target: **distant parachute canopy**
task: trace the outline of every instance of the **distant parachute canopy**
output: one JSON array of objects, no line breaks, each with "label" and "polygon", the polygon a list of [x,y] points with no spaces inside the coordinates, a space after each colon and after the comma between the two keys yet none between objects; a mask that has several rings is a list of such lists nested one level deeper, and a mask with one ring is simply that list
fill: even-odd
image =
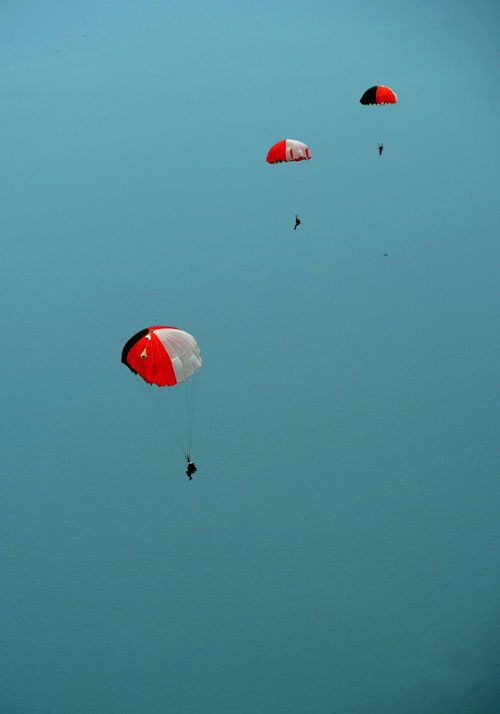
[{"label": "distant parachute canopy", "polygon": [[285,139],[272,146],[267,155],[266,161],[271,164],[286,162],[307,160],[311,158],[308,146],[300,141],[288,139]]},{"label": "distant parachute canopy", "polygon": [[193,336],[177,328],[161,326],[147,328],[139,332],[128,340],[123,349],[121,361],[133,372],[141,377],[145,382],[159,386],[173,386],[184,381],[195,373],[201,366],[202,362],[199,348]]},{"label": "distant parachute canopy", "polygon": [[390,88],[380,85],[376,85],[367,90],[360,99],[360,103],[363,105],[372,105],[395,104],[397,101],[397,96]]}]

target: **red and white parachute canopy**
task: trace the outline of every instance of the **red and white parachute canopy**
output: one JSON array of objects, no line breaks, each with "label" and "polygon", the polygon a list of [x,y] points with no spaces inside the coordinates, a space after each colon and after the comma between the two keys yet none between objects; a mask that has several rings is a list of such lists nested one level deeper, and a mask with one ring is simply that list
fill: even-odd
[{"label": "red and white parachute canopy", "polygon": [[271,164],[283,162],[307,160],[311,158],[308,146],[300,141],[289,139],[285,139],[272,146],[267,155],[266,161]]},{"label": "red and white parachute canopy", "polygon": [[193,375],[201,366],[202,362],[199,348],[193,336],[177,328],[162,326],[156,326],[144,329],[129,339],[123,348],[121,361],[133,372],[140,375],[147,383],[159,386],[172,386],[182,382]]}]

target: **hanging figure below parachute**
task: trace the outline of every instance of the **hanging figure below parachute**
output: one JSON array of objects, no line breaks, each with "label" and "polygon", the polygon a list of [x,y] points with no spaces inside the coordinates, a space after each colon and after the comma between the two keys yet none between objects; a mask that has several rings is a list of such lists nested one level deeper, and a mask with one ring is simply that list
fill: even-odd
[{"label": "hanging figure below parachute", "polygon": [[195,466],[194,462],[191,462],[189,455],[187,458],[187,465],[186,474],[191,482],[192,478],[192,474],[196,472],[197,470],[196,466]]},{"label": "hanging figure below parachute", "polygon": [[299,219],[297,214],[296,213],[295,219],[295,223],[294,230],[298,229],[297,228],[301,223],[300,219]]},{"label": "hanging figure below parachute", "polygon": [[191,379],[200,368],[202,364],[199,348],[193,336],[177,328],[164,326],[155,326],[142,330],[129,339],[123,348],[121,361],[135,374],[139,375],[147,384],[159,387],[175,387],[184,392],[184,405],[179,399],[179,407],[183,414],[177,415],[173,427],[174,436],[187,461],[186,475],[192,481],[192,474],[198,470],[190,458],[190,450],[194,405],[194,390],[190,388],[191,381],[181,387],[181,383]]}]

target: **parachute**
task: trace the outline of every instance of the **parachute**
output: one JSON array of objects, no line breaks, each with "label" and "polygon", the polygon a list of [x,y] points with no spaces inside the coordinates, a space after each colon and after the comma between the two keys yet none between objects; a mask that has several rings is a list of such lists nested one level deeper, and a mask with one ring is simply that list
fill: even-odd
[{"label": "parachute", "polygon": [[272,164],[284,162],[307,160],[311,158],[308,146],[302,142],[290,139],[285,139],[272,146],[268,152],[266,159],[268,163]]},{"label": "parachute", "polygon": [[[168,400],[174,402],[170,417],[171,427],[177,442],[188,460],[192,429],[194,402],[194,388],[189,387],[193,380],[189,381],[201,367],[202,363],[199,348],[193,336],[177,328],[165,326],[154,326],[142,330],[129,339],[123,348],[121,361],[135,374],[140,376],[148,385],[155,385],[159,387],[177,387],[177,391],[185,391],[181,398]],[[188,381],[184,387],[176,386]]]},{"label": "parachute", "polygon": [[372,105],[395,104],[397,101],[397,96],[390,88],[380,85],[375,85],[364,92],[363,96],[361,97],[360,102],[363,105]]},{"label": "parachute", "polygon": [[[302,142],[290,139],[286,139],[277,143],[270,148],[267,155],[266,160],[269,164],[275,164],[285,162],[300,162],[311,158],[308,146]],[[293,171],[291,173],[296,175],[292,178],[287,170],[283,173],[288,175],[286,178],[280,171],[281,184],[287,185],[287,178],[289,187],[293,184],[293,201],[295,208],[294,213],[296,217],[299,211],[298,200],[298,195],[302,188],[302,176],[300,176]],[[295,228],[298,226],[296,222]]]},{"label": "parachute", "polygon": [[[393,104],[397,103],[397,96],[390,88],[380,85],[375,85],[364,92],[360,100],[361,105],[377,105],[377,106]],[[377,115],[376,120],[370,113],[370,123],[377,132],[379,136],[386,131],[386,125],[392,117],[392,112],[387,113],[378,111],[374,113]],[[379,137],[378,152],[382,156],[383,147],[383,143]]]}]

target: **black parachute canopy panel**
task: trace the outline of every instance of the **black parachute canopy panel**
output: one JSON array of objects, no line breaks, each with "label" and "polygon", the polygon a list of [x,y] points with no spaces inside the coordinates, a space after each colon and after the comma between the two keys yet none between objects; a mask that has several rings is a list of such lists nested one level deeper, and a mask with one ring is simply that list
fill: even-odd
[{"label": "black parachute canopy panel", "polygon": [[364,92],[360,100],[361,104],[365,105],[376,104],[376,94],[377,86],[373,86]]},{"label": "black parachute canopy panel", "polygon": [[134,374],[137,374],[136,370],[133,369],[128,362],[127,359],[128,354],[132,347],[143,337],[149,333],[149,329],[143,329],[136,334],[127,341],[123,348],[122,353],[121,362],[127,366]]}]

